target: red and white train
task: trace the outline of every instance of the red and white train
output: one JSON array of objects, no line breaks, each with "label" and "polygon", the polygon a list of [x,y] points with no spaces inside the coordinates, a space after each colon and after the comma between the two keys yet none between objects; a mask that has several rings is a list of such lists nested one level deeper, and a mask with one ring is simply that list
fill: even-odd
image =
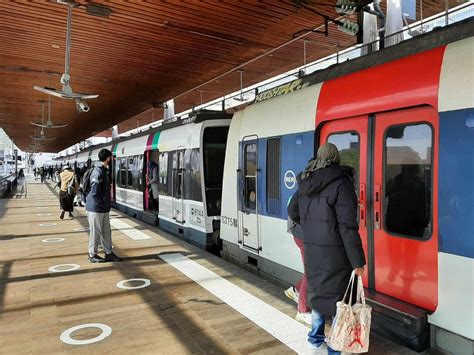
[{"label": "red and white train", "polygon": [[[455,353],[472,353],[474,336],[474,60],[474,27],[472,18],[366,56],[322,70],[259,94],[253,104],[243,107],[232,116],[225,113],[199,113],[187,122],[180,121],[151,130],[134,137],[119,139],[108,145],[116,157],[113,172],[115,206],[203,247],[220,246],[222,256],[261,274],[286,283],[294,283],[303,269],[298,250],[286,231],[287,203],[296,189],[295,177],[322,143],[331,142],[339,147],[343,164],[351,165],[357,172],[356,187],[359,198],[359,225],[368,264],[364,280],[374,312],[374,329],[418,351],[426,349],[430,344]],[[152,159],[159,165],[160,197],[155,211],[150,209],[147,163]],[[91,162],[102,145],[62,159],[64,163]]]}]

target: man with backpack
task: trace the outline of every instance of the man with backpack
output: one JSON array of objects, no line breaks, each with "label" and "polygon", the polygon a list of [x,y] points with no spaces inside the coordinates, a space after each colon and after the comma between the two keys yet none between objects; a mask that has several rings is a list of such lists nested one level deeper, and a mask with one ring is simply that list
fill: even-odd
[{"label": "man with backpack", "polygon": [[[96,166],[86,171],[83,177],[83,190],[86,197],[86,208],[90,230],[89,243],[89,261],[93,263],[116,261],[122,260],[112,252],[112,246],[110,220],[109,214],[111,207],[110,193],[111,189],[108,168],[112,158],[112,152],[105,148],[100,150],[98,156],[100,163]],[[99,243],[102,246],[105,253],[105,259],[97,255]]]}]

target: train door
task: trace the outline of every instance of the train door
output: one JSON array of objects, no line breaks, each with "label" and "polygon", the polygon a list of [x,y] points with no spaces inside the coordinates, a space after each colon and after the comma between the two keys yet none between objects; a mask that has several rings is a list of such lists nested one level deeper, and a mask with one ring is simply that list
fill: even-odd
[{"label": "train door", "polygon": [[374,176],[373,197],[375,290],[430,310],[435,310],[437,303],[437,268],[438,246],[436,213],[437,209],[436,193],[437,187],[436,161],[437,151],[436,137],[437,125],[437,113],[431,107],[421,107],[411,109],[395,111],[376,115],[374,146]]},{"label": "train door", "polygon": [[364,275],[364,284],[374,290],[427,309],[435,310],[437,302],[437,252],[438,248],[436,214],[437,206],[435,198],[437,186],[435,181],[437,148],[435,131],[437,126],[436,112],[432,108],[422,107],[367,116],[362,116],[338,120],[325,123],[321,129],[320,143],[329,142],[335,144],[340,152],[341,164],[352,166],[356,171],[356,189],[359,200],[359,229],[366,256],[368,271]]},{"label": "train door", "polygon": [[[146,151],[144,155],[143,168],[143,174],[142,174],[145,184],[143,196],[144,202],[144,209],[151,211],[158,211],[159,199],[156,186],[158,186],[159,180],[159,176],[158,178],[160,168],[159,165],[159,159],[160,153],[157,149],[152,151]],[[154,184],[155,188],[151,187],[150,181],[154,178],[152,173],[156,174]],[[153,162],[154,167],[150,168]]]},{"label": "train door", "polygon": [[173,217],[177,222],[181,223],[185,223],[184,198],[183,194],[184,182],[184,155],[185,151],[179,148],[174,152],[173,157],[173,177],[172,181],[173,191],[172,203]]},{"label": "train door", "polygon": [[252,137],[252,140],[247,140],[242,142],[242,149],[240,162],[241,182],[240,186],[241,206],[239,232],[241,240],[244,246],[255,250],[259,250],[259,236],[258,213],[258,196],[258,140]]},{"label": "train door", "polygon": [[[368,132],[368,116],[360,116],[341,120],[332,121],[324,124],[321,131],[320,142],[324,143],[328,142],[336,145],[340,153],[340,164],[350,166],[354,169],[354,180],[355,188],[359,201],[359,231],[366,256],[366,260],[369,260],[367,253],[368,249],[367,218],[367,166],[368,144],[367,140]],[[364,273],[364,284],[368,285],[368,273]]]}]

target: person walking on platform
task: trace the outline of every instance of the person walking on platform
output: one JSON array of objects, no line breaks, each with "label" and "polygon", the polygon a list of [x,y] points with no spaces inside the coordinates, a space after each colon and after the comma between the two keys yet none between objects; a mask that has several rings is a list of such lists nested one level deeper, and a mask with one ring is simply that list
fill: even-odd
[{"label": "person walking on platform", "polygon": [[45,181],[47,177],[47,168],[45,167],[41,167],[40,172],[41,178],[41,182],[45,182]]},{"label": "person walking on platform", "polygon": [[[339,153],[335,145],[328,143],[323,145],[318,149],[316,159],[312,159],[302,173],[298,175],[299,188],[294,195],[288,207],[289,218],[302,225],[305,260],[305,269],[308,280],[308,297],[312,312],[312,328],[308,335],[308,342],[318,349],[326,348],[324,331],[325,317],[336,315],[336,302],[342,300],[353,269],[357,275],[362,275],[365,269],[366,260],[358,231],[357,212],[357,198],[354,187],[352,168],[339,165]],[[340,354],[328,347],[328,354]]]},{"label": "person walking on platform", "polygon": [[[120,261],[121,259],[112,252],[112,247],[110,218],[109,214],[111,207],[110,191],[111,189],[108,169],[112,158],[112,152],[105,148],[100,150],[98,156],[100,163],[91,171],[90,175],[84,174],[83,178],[84,193],[86,193],[86,208],[90,230],[89,243],[89,261],[93,263],[111,261]],[[100,243],[105,253],[105,259],[98,255],[98,247]],[[86,178],[89,181],[84,181]]]},{"label": "person walking on platform", "polygon": [[83,200],[82,191],[82,183],[81,185],[82,180],[82,176],[83,176],[81,168],[77,167],[76,166],[75,171],[76,176],[79,186],[79,188],[77,189],[73,205],[76,206],[83,207],[82,200]]},{"label": "person walking on platform", "polygon": [[69,212],[69,218],[73,218],[73,202],[76,191],[78,187],[74,172],[72,170],[69,166],[65,166],[60,176],[61,183],[59,196],[60,204],[62,211],[59,219],[64,219],[65,212]]},{"label": "person walking on platform", "polygon": [[[296,285],[289,288],[285,291],[285,295],[290,299],[297,303],[297,311],[295,319],[301,322],[311,325],[311,310],[307,304],[307,279],[305,271],[303,275]],[[296,245],[300,251],[303,264],[304,266],[304,253],[303,232],[300,224],[295,222],[288,216],[288,233],[292,234],[294,241]]]},{"label": "person walking on platform", "polygon": [[54,175],[55,177],[55,183],[56,183],[54,187],[54,191],[56,188],[60,188],[61,184],[60,174],[60,170],[58,170],[60,169],[56,170]]}]

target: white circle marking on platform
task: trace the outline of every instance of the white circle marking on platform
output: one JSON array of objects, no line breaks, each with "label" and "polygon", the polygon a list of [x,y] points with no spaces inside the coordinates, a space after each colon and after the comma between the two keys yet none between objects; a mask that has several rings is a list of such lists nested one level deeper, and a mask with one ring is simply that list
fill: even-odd
[{"label": "white circle marking on platform", "polygon": [[[48,270],[51,272],[65,272],[72,271],[76,270],[80,268],[80,265],[74,264],[61,264],[59,265],[55,265],[49,268]],[[62,269],[65,267],[66,267],[66,269]]]},{"label": "white circle marking on platform", "polygon": [[56,226],[56,223],[42,223],[38,225],[41,227],[49,227]]},{"label": "white circle marking on platform", "polygon": [[52,243],[61,242],[65,241],[65,238],[46,238],[48,239],[43,239],[42,242],[45,243]]},{"label": "white circle marking on platform", "polygon": [[[78,325],[70,328],[61,333],[60,339],[62,342],[71,345],[85,345],[95,343],[105,339],[107,337],[112,333],[112,328],[107,325],[99,323],[88,323],[86,324]],[[71,338],[71,334],[78,330],[85,329],[88,328],[99,328],[102,332],[101,334],[93,338],[84,340],[78,340]]]},{"label": "white circle marking on platform", "polygon": [[[131,290],[135,289],[139,289],[147,287],[151,284],[151,281],[148,279],[140,278],[136,278],[134,279],[130,279],[121,281],[116,284],[116,287],[122,289]],[[143,284],[138,286],[127,286],[124,284],[128,282],[132,282],[134,281],[138,281],[143,282]]]}]

